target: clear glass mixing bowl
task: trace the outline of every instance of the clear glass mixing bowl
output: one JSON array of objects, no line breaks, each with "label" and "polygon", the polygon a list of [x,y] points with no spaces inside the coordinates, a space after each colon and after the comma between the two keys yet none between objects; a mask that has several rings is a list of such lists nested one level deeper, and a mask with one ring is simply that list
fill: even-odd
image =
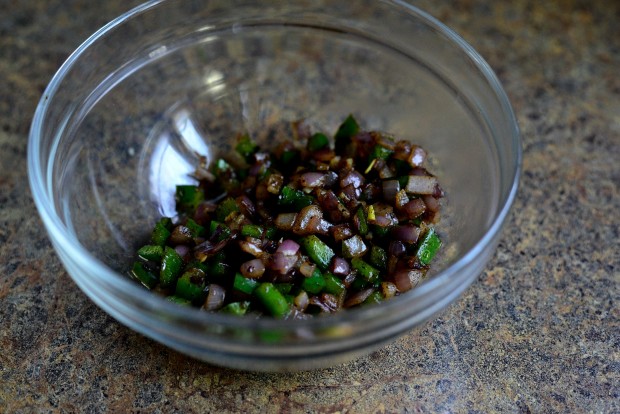
[{"label": "clear glass mixing bowl", "polygon": [[[99,30],[75,51],[52,79],[37,108],[30,133],[28,160],[30,182],[35,202],[55,248],[71,277],[94,302],[124,325],[184,353],[212,363],[243,369],[280,371],[321,367],[345,361],[370,351],[430,318],[457,298],[483,270],[495,248],[518,185],[521,157],[519,132],[511,107],[496,77],[481,57],[455,33],[422,11],[402,1],[321,1],[154,0],[126,13]],[[174,214],[173,186],[189,182],[199,153],[211,159],[229,150],[236,133],[247,129],[269,143],[286,122],[303,118],[322,130],[333,132],[349,113],[355,114],[364,128],[384,130],[422,145],[431,155],[431,170],[438,175],[447,195],[439,231],[446,244],[432,276],[414,290],[381,304],[305,321],[238,318],[179,307],[147,291],[126,276],[139,242],[143,241],[159,216]]]}]

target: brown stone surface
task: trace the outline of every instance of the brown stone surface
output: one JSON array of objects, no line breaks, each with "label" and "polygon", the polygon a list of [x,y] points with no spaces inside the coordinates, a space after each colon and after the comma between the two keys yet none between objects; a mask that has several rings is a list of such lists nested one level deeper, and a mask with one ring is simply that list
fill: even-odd
[{"label": "brown stone surface", "polygon": [[292,374],[263,374],[236,372],[196,362],[123,327],[96,307],[71,281],[54,253],[35,210],[27,184],[26,159],[27,134],[34,109],[46,83],[69,53],[101,24],[138,3],[134,0],[95,2],[83,0],[0,0],[0,412],[371,412],[620,412],[620,242],[620,1],[506,0],[420,1],[419,5],[463,35],[488,61],[503,82],[518,117],[524,140],[524,170],[521,189],[495,258],[467,293],[433,322],[369,356],[342,367]]}]

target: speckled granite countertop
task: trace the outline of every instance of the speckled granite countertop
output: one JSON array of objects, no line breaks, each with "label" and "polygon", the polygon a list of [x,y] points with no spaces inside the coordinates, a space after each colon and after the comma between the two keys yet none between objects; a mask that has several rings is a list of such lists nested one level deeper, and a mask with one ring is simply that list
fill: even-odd
[{"label": "speckled granite countertop", "polygon": [[479,279],[458,302],[425,327],[348,366],[294,374],[261,374],[237,372],[198,363],[135,333],[111,319],[82,294],[62,268],[46,236],[28,190],[26,164],[27,133],[34,109],[47,82],[70,52],[95,29],[138,2],[132,0],[97,2],[82,0],[4,0],[0,2],[0,340],[0,412],[329,412],[620,412],[620,82],[620,2],[612,1],[461,0],[422,1],[417,4],[456,30],[485,57],[498,74],[511,99],[523,133],[525,154],[522,187],[496,256]]}]

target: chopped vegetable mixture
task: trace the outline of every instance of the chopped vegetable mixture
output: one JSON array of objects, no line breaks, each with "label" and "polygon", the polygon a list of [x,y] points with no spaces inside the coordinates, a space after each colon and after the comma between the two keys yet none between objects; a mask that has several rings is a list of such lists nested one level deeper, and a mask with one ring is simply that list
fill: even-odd
[{"label": "chopped vegetable mixture", "polygon": [[196,170],[197,185],[179,185],[176,190],[177,218],[161,218],[153,229],[150,242],[138,250],[131,274],[147,288],[160,292],[173,302],[236,315],[268,315],[278,318],[300,318],[383,301],[414,288],[425,275],[442,242],[433,227],[439,218],[440,202],[443,192],[436,177],[423,168],[427,153],[420,147],[380,132],[362,130],[353,116],[348,116],[331,139],[322,132],[312,133],[302,121],[293,123],[294,139],[280,144],[272,153],[261,149],[247,134],[238,136],[235,155],[229,159],[218,159],[209,166],[204,160]]}]

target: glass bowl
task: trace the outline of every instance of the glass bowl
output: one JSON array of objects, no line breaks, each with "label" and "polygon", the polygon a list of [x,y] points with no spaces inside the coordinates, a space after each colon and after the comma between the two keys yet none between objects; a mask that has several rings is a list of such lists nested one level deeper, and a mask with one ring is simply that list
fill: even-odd
[{"label": "glass bowl", "polygon": [[[493,253],[517,189],[521,158],[520,138],[516,121],[506,96],[492,70],[476,52],[455,33],[424,12],[402,1],[267,1],[258,3],[238,0],[186,1],[151,1],[124,14],[95,33],[70,56],[47,87],[35,113],[29,139],[28,163],[30,183],[36,205],[60,259],[75,282],[97,305],[125,325],[183,353],[211,363],[248,370],[285,371],[323,367],[363,355],[424,322],[456,299],[480,273]],[[349,113],[353,113],[365,129],[383,130],[422,145],[430,155],[430,168],[439,178],[446,193],[439,231],[445,245],[433,273],[415,289],[381,304],[302,321],[241,318],[181,307],[143,289],[126,275],[136,250],[160,216],[174,214],[174,186],[189,182],[200,153],[211,159],[230,150],[236,133],[247,130],[268,144],[282,137],[283,125],[302,118],[317,128],[331,133]]]}]

